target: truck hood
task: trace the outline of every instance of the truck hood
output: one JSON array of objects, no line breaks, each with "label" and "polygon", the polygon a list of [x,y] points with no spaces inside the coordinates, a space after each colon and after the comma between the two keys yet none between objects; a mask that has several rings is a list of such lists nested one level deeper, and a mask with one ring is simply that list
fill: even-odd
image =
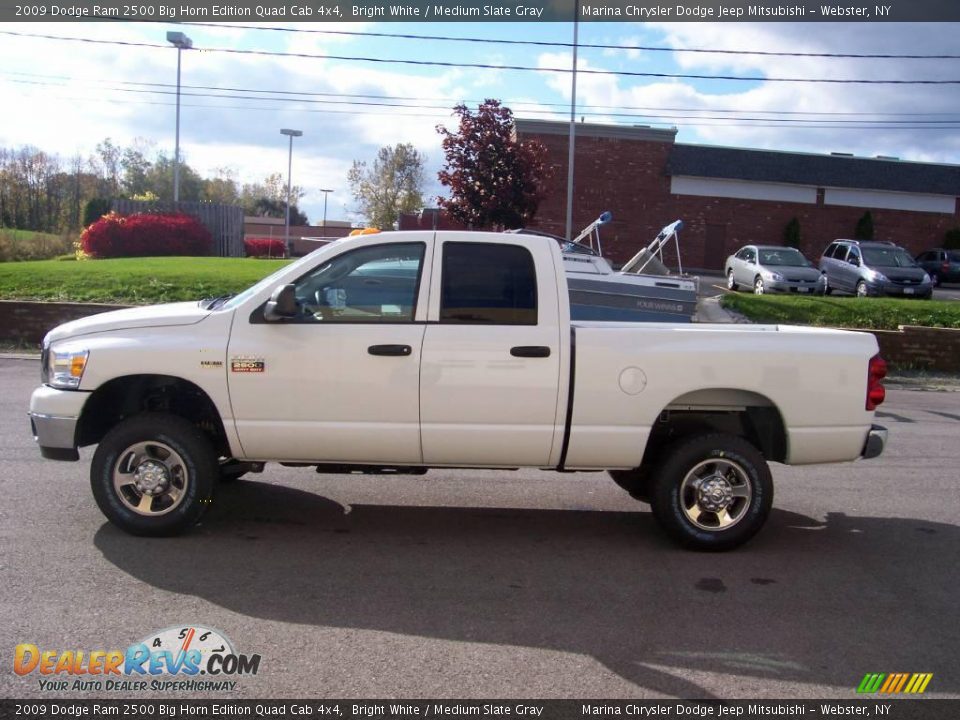
[{"label": "truck hood", "polygon": [[44,343],[101,332],[161,326],[178,326],[195,324],[207,317],[211,311],[200,307],[197,302],[182,302],[176,303],[139,307],[106,312],[89,316],[62,324],[56,327],[47,334]]}]

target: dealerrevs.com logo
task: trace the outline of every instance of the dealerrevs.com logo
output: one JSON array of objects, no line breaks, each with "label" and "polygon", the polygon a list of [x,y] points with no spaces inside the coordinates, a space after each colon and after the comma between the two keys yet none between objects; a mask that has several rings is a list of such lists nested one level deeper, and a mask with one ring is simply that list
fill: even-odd
[{"label": "dealerrevs.com logo", "polygon": [[44,649],[30,643],[16,645],[14,656],[14,672],[21,676],[36,676],[41,691],[114,691],[123,692],[184,690],[189,691],[233,691],[239,683],[234,677],[258,674],[261,658],[259,654],[239,654],[224,633],[199,625],[174,626],[151,634],[124,650],[60,650]]}]

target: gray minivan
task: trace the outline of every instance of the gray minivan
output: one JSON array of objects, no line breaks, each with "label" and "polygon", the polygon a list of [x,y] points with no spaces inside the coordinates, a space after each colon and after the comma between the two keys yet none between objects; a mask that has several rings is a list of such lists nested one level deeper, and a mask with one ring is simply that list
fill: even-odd
[{"label": "gray minivan", "polygon": [[879,241],[864,241],[841,239],[831,243],[821,256],[819,266],[826,276],[828,294],[835,290],[850,293],[862,297],[877,295],[905,296],[929,299],[932,294],[933,284],[929,276],[904,249],[892,243]]}]

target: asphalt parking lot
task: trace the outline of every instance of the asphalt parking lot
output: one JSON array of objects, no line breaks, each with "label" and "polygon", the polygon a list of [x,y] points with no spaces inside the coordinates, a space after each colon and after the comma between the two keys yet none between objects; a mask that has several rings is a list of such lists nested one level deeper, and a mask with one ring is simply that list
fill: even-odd
[{"label": "asphalt parking lot", "polygon": [[645,507],[634,502],[602,474],[436,471],[414,478],[319,476],[306,469],[271,468],[257,479],[223,487],[203,525],[187,536],[161,540],[132,538],[107,525],[92,501],[87,481],[88,448],[81,463],[42,462],[29,434],[25,411],[38,375],[37,361],[0,360],[0,448],[2,607],[0,694],[4,697],[84,697],[83,692],[42,692],[36,674],[20,677],[11,672],[12,649],[21,642],[59,651],[121,649],[164,627],[199,624],[222,630],[239,651],[263,656],[258,675],[240,678],[232,697],[395,698],[459,697],[576,698],[795,698],[850,697],[866,672],[933,672],[927,695],[959,698],[960,492],[960,393],[891,390],[879,418],[892,431],[888,451],[877,460],[835,466],[775,469],[776,508],[765,530],[745,548],[721,555],[680,551],[662,537]]}]

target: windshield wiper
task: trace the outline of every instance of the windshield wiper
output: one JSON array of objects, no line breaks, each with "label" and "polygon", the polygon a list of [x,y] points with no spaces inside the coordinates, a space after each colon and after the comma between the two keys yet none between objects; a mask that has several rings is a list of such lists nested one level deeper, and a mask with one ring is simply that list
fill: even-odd
[{"label": "windshield wiper", "polygon": [[210,310],[215,309],[234,296],[234,294],[229,294],[216,297],[203,299],[199,303],[200,308]]}]

